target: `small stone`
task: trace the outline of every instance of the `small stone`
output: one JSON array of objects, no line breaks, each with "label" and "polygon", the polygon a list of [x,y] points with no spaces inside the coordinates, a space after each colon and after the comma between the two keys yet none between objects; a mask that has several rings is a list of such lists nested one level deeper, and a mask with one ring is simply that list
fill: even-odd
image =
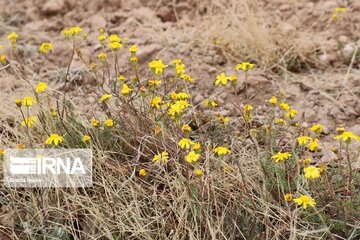
[{"label": "small stone", "polygon": [[44,14],[49,15],[55,15],[65,11],[65,4],[64,0],[49,0],[51,1],[47,1],[43,6],[41,10]]},{"label": "small stone", "polygon": [[360,136],[360,124],[358,124],[353,126],[349,129],[349,130],[353,133],[359,136]]},{"label": "small stone", "polygon": [[202,96],[204,95],[198,94],[193,98],[193,102],[195,105],[200,104],[206,99]]},{"label": "small stone", "polygon": [[348,41],[348,37],[343,35],[339,37],[339,42],[343,43],[347,43]]},{"label": "small stone", "polygon": [[161,45],[159,44],[150,44],[148,45],[147,45],[139,47],[139,51],[137,57],[138,55],[139,62],[145,62],[149,61],[151,57],[156,54],[156,53],[162,49]]},{"label": "small stone", "polygon": [[342,50],[342,54],[345,60],[347,60],[347,61],[351,59],[353,55],[355,49],[354,48],[353,44],[349,43],[347,44],[346,44]]}]

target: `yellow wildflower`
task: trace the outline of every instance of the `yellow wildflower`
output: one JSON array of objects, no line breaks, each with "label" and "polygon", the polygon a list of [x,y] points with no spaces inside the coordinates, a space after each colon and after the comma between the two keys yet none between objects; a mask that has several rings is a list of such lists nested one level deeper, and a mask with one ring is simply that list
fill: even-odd
[{"label": "yellow wildflower", "polygon": [[237,65],[236,64],[235,70],[238,71],[241,69],[243,72],[247,72],[248,70],[253,68],[255,65],[251,63],[247,62],[243,62],[241,63]]},{"label": "yellow wildflower", "polygon": [[279,119],[275,119],[275,124],[281,124],[285,126],[286,125],[287,125],[286,119],[285,121],[283,118],[277,118]]},{"label": "yellow wildflower", "polygon": [[123,82],[127,79],[122,75],[120,75],[117,79],[119,80],[117,81]]},{"label": "yellow wildflower", "polygon": [[158,154],[153,157],[153,161],[154,163],[158,163],[161,162],[163,164],[167,163],[169,160],[168,153],[166,151],[162,151],[164,152]]},{"label": "yellow wildflower", "polygon": [[195,151],[191,151],[188,153],[189,154],[185,156],[185,161],[191,164],[193,164],[197,163],[200,157],[200,154],[195,153]]},{"label": "yellow wildflower", "polygon": [[58,144],[63,142],[64,140],[65,139],[61,136],[57,134],[51,134],[46,141],[45,144],[49,145],[53,145],[57,146]]},{"label": "yellow wildflower", "polygon": [[181,147],[179,148],[185,149],[189,149],[191,144],[192,144],[192,141],[190,139],[186,138],[182,138],[179,142],[178,145]]},{"label": "yellow wildflower", "polygon": [[204,106],[211,109],[212,108],[217,106],[218,105],[214,100],[210,99],[206,99],[204,102]]},{"label": "yellow wildflower", "polygon": [[312,140],[312,138],[307,136],[300,136],[296,138],[298,139],[297,140],[300,146],[305,146],[308,142]]},{"label": "yellow wildflower", "polygon": [[215,83],[216,87],[217,85],[222,84],[224,86],[228,85],[227,84],[227,82],[229,79],[225,74],[223,71],[222,74],[221,72],[218,76],[217,74]]},{"label": "yellow wildflower", "polygon": [[285,194],[284,196],[284,200],[288,202],[290,202],[294,199],[293,198],[292,194],[288,193],[290,194]]},{"label": "yellow wildflower", "polygon": [[118,35],[112,34],[111,34],[108,39],[110,43],[113,43],[118,42],[119,44],[120,40],[120,39]]},{"label": "yellow wildflower", "polygon": [[129,62],[137,63],[138,62],[138,58],[136,56],[132,56],[129,60],[131,61]]},{"label": "yellow wildflower", "polygon": [[278,100],[276,96],[272,96],[269,100],[268,102],[272,105],[275,106],[277,105]]},{"label": "yellow wildflower", "polygon": [[287,103],[283,102],[280,104],[280,106],[283,110],[288,111],[290,110],[290,107]]},{"label": "yellow wildflower", "polygon": [[302,194],[299,198],[295,198],[293,201],[298,204],[298,205],[303,207],[303,209],[306,209],[308,204],[309,205],[313,208],[316,203],[315,200],[309,196],[303,195]]},{"label": "yellow wildflower", "polygon": [[115,124],[114,123],[112,119],[108,119],[104,122],[104,126],[105,124],[107,127],[111,127]]},{"label": "yellow wildflower", "polygon": [[136,53],[138,50],[137,46],[135,44],[133,45],[129,48],[129,52],[134,53]]},{"label": "yellow wildflower", "polygon": [[346,143],[350,143],[352,138],[353,140],[354,138],[354,140],[359,142],[360,140],[360,136],[357,135],[349,131],[346,131],[341,134],[336,136],[336,137],[333,138],[336,140],[342,140]]},{"label": "yellow wildflower", "polygon": [[125,96],[126,96],[133,91],[133,89],[129,87],[128,86],[127,84],[123,84],[122,88],[120,93],[124,95]]},{"label": "yellow wildflower", "polygon": [[192,77],[187,74],[181,74],[180,77],[182,79],[185,81],[192,83],[194,81]]},{"label": "yellow wildflower", "polygon": [[235,82],[239,79],[238,78],[237,76],[233,74],[234,75],[230,75],[228,78],[229,81],[233,83],[237,83]]},{"label": "yellow wildflower", "polygon": [[169,66],[167,65],[166,65],[162,62],[161,58],[160,60],[154,60],[148,63],[148,67],[149,65],[150,70],[154,71],[157,76],[162,75],[165,68]]},{"label": "yellow wildflower", "polygon": [[107,58],[107,54],[102,52],[99,54],[98,55],[98,59],[101,61],[105,61]]},{"label": "yellow wildflower", "polygon": [[320,134],[324,131],[323,130],[324,126],[320,124],[316,124],[311,127],[311,131],[312,131],[319,135]]},{"label": "yellow wildflower", "polygon": [[150,87],[156,87],[162,83],[162,81],[160,80],[149,80],[148,84],[149,84]]},{"label": "yellow wildflower", "polygon": [[192,149],[195,151],[197,151],[201,149],[201,147],[200,143],[196,142],[198,143],[193,143],[193,145]]},{"label": "yellow wildflower", "polygon": [[108,93],[104,94],[103,94],[98,101],[99,103],[106,102],[111,98],[114,96],[111,94],[106,94]]},{"label": "yellow wildflower", "polygon": [[315,139],[310,141],[309,146],[309,150],[313,152],[317,151],[319,144],[319,140],[320,139],[316,138]]},{"label": "yellow wildflower", "polygon": [[244,118],[245,116],[246,121],[250,122],[252,117],[252,113],[253,107],[251,105],[247,104],[243,107],[244,114]]},{"label": "yellow wildflower", "polygon": [[15,100],[16,106],[20,108],[22,104],[22,103],[21,99],[17,99]]},{"label": "yellow wildflower", "polygon": [[294,118],[298,113],[298,111],[294,109],[290,109],[286,114],[286,118],[287,117],[291,119],[295,119]]},{"label": "yellow wildflower", "polygon": [[30,96],[25,96],[21,101],[21,102],[23,106],[27,106],[28,107],[34,105],[32,104],[36,104],[36,101],[34,97]]},{"label": "yellow wildflower", "polygon": [[162,102],[162,98],[158,96],[156,96],[152,98],[150,102],[151,106],[151,107],[155,108],[160,109],[160,105]]},{"label": "yellow wildflower", "polygon": [[188,94],[185,92],[180,92],[176,94],[176,99],[179,100],[185,100],[189,98],[190,97],[189,94]]},{"label": "yellow wildflower", "polygon": [[232,153],[231,152],[231,150],[226,147],[222,146],[218,146],[220,147],[216,147],[216,148],[212,150],[220,156],[225,155]]},{"label": "yellow wildflower", "polygon": [[311,166],[309,167],[305,167],[304,169],[305,177],[309,179],[315,179],[320,177],[320,168],[314,167],[315,166]]},{"label": "yellow wildflower", "polygon": [[194,170],[194,172],[195,176],[200,177],[202,176],[203,172],[201,169],[198,168]]},{"label": "yellow wildflower", "polygon": [[91,138],[89,135],[84,135],[82,139],[82,140],[84,143],[88,142]]},{"label": "yellow wildflower", "polygon": [[10,33],[8,36],[7,34],[7,39],[10,40],[13,45],[16,44],[17,38],[19,37],[17,33],[14,32]]},{"label": "yellow wildflower", "polygon": [[192,131],[191,127],[187,124],[184,124],[182,127],[182,131],[187,132],[191,132]]},{"label": "yellow wildflower", "polygon": [[221,115],[220,114],[217,118],[219,122],[225,125],[228,125],[229,121],[230,120],[228,116],[225,116],[225,117]]},{"label": "yellow wildflower", "polygon": [[147,171],[144,169],[140,169],[138,173],[139,176],[143,177],[147,176]]},{"label": "yellow wildflower", "polygon": [[39,47],[39,52],[42,53],[46,54],[50,51],[53,50],[53,45],[50,43],[42,43]]},{"label": "yellow wildflower", "polygon": [[69,30],[72,36],[76,36],[80,34],[82,31],[82,29],[80,27],[76,26],[75,27],[71,27]]},{"label": "yellow wildflower", "polygon": [[308,166],[311,162],[311,158],[305,158],[303,161],[303,165],[306,166]]},{"label": "yellow wildflower", "polygon": [[285,160],[289,159],[292,155],[288,152],[283,152],[285,153],[279,152],[278,153],[272,156],[272,157],[270,158],[275,159],[276,163],[278,163],[280,161],[284,162]]},{"label": "yellow wildflower", "polygon": [[6,151],[7,150],[1,149],[0,150],[0,156],[5,155]]},{"label": "yellow wildflower", "polygon": [[107,36],[104,34],[102,34],[98,36],[99,43],[100,42],[103,46],[105,39],[106,41]]},{"label": "yellow wildflower", "polygon": [[37,93],[41,93],[45,92],[48,87],[46,83],[44,82],[39,82],[36,87],[35,92]]},{"label": "yellow wildflower", "polygon": [[94,127],[98,127],[99,125],[99,121],[95,119],[92,119],[91,121],[91,125]]},{"label": "yellow wildflower", "polygon": [[25,127],[25,126],[30,127],[34,124],[37,119],[36,116],[31,116],[29,117],[24,119],[21,123],[21,125]]},{"label": "yellow wildflower", "polygon": [[6,64],[7,60],[7,59],[6,55],[2,54],[0,57],[0,63],[5,64]]}]

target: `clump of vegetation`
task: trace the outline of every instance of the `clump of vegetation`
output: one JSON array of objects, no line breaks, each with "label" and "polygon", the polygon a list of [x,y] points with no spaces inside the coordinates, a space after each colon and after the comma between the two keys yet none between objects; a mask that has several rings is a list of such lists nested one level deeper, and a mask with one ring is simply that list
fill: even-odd
[{"label": "clump of vegetation", "polygon": [[[76,54],[89,69],[97,83],[97,88],[92,90],[99,96],[90,113],[81,113],[81,107],[73,105],[70,95],[49,88],[45,78],[33,86],[33,94],[22,96],[14,103],[14,112],[19,111],[21,118],[15,120],[14,127],[25,135],[17,148],[91,148],[94,153],[93,188],[1,189],[2,218],[0,231],[3,236],[12,239],[244,239],[277,238],[285,239],[308,238],[355,239],[360,236],[359,224],[360,214],[359,173],[352,169],[352,161],[358,156],[350,150],[352,143],[360,141],[360,137],[339,126],[333,140],[339,143],[333,150],[338,159],[330,162],[321,162],[318,153],[323,150],[324,125],[313,123],[310,127],[303,118],[297,120],[298,111],[289,105],[283,93],[276,93],[268,100],[268,115],[260,119],[254,117],[257,106],[249,105],[247,89],[243,102],[233,90],[238,83],[238,75],[245,74],[245,86],[255,64],[248,62],[238,63],[230,75],[224,72],[215,77],[214,84],[233,96],[233,108],[238,114],[234,117],[219,115],[205,115],[203,108],[192,104],[192,85],[195,81],[186,71],[186,65],[179,58],[168,64],[158,58],[148,63],[149,74],[145,76],[140,75],[136,45],[127,46],[127,40],[100,28],[98,39],[102,47],[95,61],[86,62],[81,54],[88,37],[80,27],[72,27],[62,32],[70,48],[70,60],[64,79],[65,84],[69,84],[68,76],[72,60]],[[17,48],[18,33],[11,33],[8,37],[13,48],[14,61],[5,56],[1,63],[11,69],[16,58],[20,58]],[[118,62],[120,54],[127,54],[133,72],[122,73]],[[41,43],[39,52],[49,57],[54,47],[52,43]],[[203,104],[204,109],[215,109],[220,106],[216,99],[206,99]],[[10,142],[14,136],[7,136]],[[0,155],[5,153],[5,145]]]}]

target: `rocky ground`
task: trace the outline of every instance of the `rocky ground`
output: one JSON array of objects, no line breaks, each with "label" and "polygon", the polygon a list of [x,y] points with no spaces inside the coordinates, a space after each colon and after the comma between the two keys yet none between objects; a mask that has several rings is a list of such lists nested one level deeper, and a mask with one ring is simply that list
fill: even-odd
[{"label": "rocky ground", "polygon": [[[193,99],[196,105],[209,96],[217,98],[224,103],[221,112],[234,115],[229,93],[221,88],[214,87],[215,76],[224,71],[228,74],[234,73],[234,67],[239,61],[248,60],[256,63],[257,67],[250,75],[249,79],[251,102],[258,107],[257,112],[260,116],[266,109],[266,99],[282,90],[286,92],[287,99],[297,109],[301,109],[301,117],[303,113],[308,122],[319,122],[333,129],[340,123],[360,135],[360,79],[358,41],[360,34],[360,1],[271,0],[247,1],[237,0],[230,1],[180,0],[168,1],[136,1],[102,0],[97,1],[53,0],[6,1],[1,0],[3,8],[1,15],[1,42],[6,42],[6,34],[15,30],[20,35],[19,49],[34,73],[31,80],[36,81],[45,78],[54,89],[61,85],[60,77],[64,72],[70,56],[70,51],[59,31],[66,27],[79,25],[89,34],[88,43],[81,49],[86,61],[95,60],[100,47],[97,41],[98,29],[103,26],[110,32],[129,38],[129,42],[138,44],[140,62],[146,69],[146,62],[155,58],[161,58],[168,63],[175,58],[183,59],[189,73],[198,82],[195,86],[198,93]],[[74,96],[74,100],[91,105],[96,98],[89,95],[87,101],[83,102],[82,94],[90,94],[86,91],[97,83],[77,56],[72,65],[71,76],[76,84],[67,89]],[[1,100],[16,98],[10,95],[11,86],[6,81],[10,81],[16,85],[16,80],[7,75],[0,82]],[[35,54],[40,43],[48,40],[54,44],[53,55],[45,58]],[[336,22],[331,21],[332,12],[337,7],[345,7],[349,10]],[[244,93],[244,77],[240,76],[239,93]],[[120,64],[126,73],[127,50]],[[10,47],[3,50],[10,55]]]}]

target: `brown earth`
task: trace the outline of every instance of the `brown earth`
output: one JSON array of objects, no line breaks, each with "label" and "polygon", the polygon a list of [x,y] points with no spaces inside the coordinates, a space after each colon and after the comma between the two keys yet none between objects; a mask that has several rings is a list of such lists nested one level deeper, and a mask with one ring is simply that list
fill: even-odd
[{"label": "brown earth", "polygon": [[[319,122],[333,129],[339,124],[344,124],[360,135],[360,72],[359,67],[360,1],[316,1],[274,0],[244,1],[240,0],[224,1],[219,0],[151,1],[138,0],[134,1],[101,0],[97,1],[51,0],[7,1],[1,0],[1,6],[5,6],[1,15],[0,43],[5,45],[7,34],[14,31],[20,35],[19,49],[32,73],[27,80],[31,83],[44,79],[54,88],[61,86],[64,73],[70,56],[70,50],[60,33],[63,28],[77,25],[82,27],[89,35],[87,44],[81,49],[86,61],[97,60],[100,46],[97,40],[99,27],[104,27],[111,33],[117,34],[121,37],[128,37],[130,44],[137,43],[139,50],[139,60],[145,74],[148,61],[159,57],[169,64],[174,58],[181,58],[187,66],[187,71],[198,82],[194,87],[199,94],[193,96],[193,102],[198,105],[204,98],[211,97],[218,98],[224,107],[220,111],[227,114],[234,114],[228,90],[214,86],[215,76],[223,71],[229,74],[235,73],[234,66],[241,61],[248,60],[256,63],[256,70],[250,73],[249,81],[251,96],[250,103],[258,106],[257,113],[261,116],[266,109],[266,100],[273,95],[278,94],[280,89],[286,92],[287,101],[302,112],[308,122]],[[78,57],[75,57],[71,72],[72,83],[67,91],[74,97],[74,101],[91,107],[96,98],[87,91],[97,84],[95,80]],[[14,86],[18,95],[28,90],[28,84],[22,82],[7,73],[1,73],[0,89],[1,97],[0,112],[2,116],[12,115],[13,107],[7,102],[16,98],[12,92]],[[54,45],[53,55],[46,57],[36,54],[39,43],[50,40]],[[349,10],[336,22],[331,21],[332,12],[337,7],[345,7]],[[238,91],[244,100],[244,78],[240,73]],[[125,49],[121,64],[124,73],[128,70],[127,63],[128,53]],[[11,57],[11,50],[8,46],[4,51]]]}]

